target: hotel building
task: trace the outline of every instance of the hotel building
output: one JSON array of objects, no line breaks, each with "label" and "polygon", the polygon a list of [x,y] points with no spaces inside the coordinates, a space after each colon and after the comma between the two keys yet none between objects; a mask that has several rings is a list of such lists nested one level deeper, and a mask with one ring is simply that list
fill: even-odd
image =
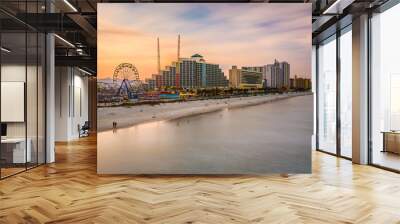
[{"label": "hotel building", "polygon": [[235,88],[244,88],[242,89],[251,88],[262,88],[263,86],[263,77],[262,72],[258,71],[242,69],[238,69],[237,66],[232,66],[232,67],[229,71],[229,86]]},{"label": "hotel building", "polygon": [[[161,70],[159,75],[152,76],[156,81],[156,87],[159,88],[177,87],[178,88],[190,88],[188,89],[201,88],[226,87],[228,86],[228,81],[225,76],[218,64],[207,63],[201,55],[196,54],[188,58],[180,58],[178,62],[172,62],[172,65],[165,68],[165,70]],[[158,79],[161,81],[157,81]]]},{"label": "hotel building", "polygon": [[263,81],[264,79],[267,87],[272,88],[284,88],[288,89],[290,86],[290,65],[288,62],[282,61],[284,62],[279,62],[275,59],[274,63],[262,66],[245,66],[241,68],[245,70],[261,72],[263,77]]}]

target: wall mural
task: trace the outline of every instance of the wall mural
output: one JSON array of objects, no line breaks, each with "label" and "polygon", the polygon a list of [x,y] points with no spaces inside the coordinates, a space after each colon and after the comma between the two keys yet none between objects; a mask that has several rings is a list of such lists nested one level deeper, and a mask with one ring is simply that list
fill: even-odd
[{"label": "wall mural", "polygon": [[98,173],[103,174],[255,174],[278,173],[311,173],[311,137],[313,130],[313,97],[311,91],[311,4],[223,3],[206,4],[200,3],[158,4],[154,3],[123,4],[99,3],[98,8],[98,148]]}]

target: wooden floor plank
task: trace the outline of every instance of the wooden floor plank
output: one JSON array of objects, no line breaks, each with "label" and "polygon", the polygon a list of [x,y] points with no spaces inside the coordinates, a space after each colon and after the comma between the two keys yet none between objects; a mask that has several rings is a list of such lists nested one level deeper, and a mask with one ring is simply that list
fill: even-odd
[{"label": "wooden floor plank", "polygon": [[287,177],[279,175],[253,176],[240,175],[230,176],[165,176],[96,175],[96,137],[90,137],[68,143],[58,143],[56,147],[56,163],[40,167],[0,181],[0,223],[212,223],[400,223],[400,175],[372,167],[355,165],[348,161],[318,152],[313,152],[313,174],[291,175]]}]

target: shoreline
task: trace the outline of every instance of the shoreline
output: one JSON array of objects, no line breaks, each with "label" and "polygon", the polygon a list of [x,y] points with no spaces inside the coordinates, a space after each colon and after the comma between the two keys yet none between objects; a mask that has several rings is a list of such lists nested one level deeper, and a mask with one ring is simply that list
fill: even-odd
[{"label": "shoreline", "polygon": [[126,107],[123,106],[119,107],[98,108],[98,114],[97,131],[100,132],[108,131],[113,129],[113,121],[117,122],[117,130],[120,129],[130,127],[139,124],[156,121],[170,120],[207,113],[214,112],[222,109],[229,108],[227,109],[239,108],[257,105],[304,95],[311,95],[313,92],[300,92],[298,93],[289,93],[278,95],[269,95],[255,96],[231,98],[202,100],[196,101],[184,102],[168,103],[156,105],[145,105]]}]

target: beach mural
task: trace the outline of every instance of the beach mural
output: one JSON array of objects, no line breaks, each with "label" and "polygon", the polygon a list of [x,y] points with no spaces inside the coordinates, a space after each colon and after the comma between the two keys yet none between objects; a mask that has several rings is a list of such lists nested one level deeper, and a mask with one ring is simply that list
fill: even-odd
[{"label": "beach mural", "polygon": [[98,3],[98,105],[97,168],[99,174],[256,174],[279,173],[311,173],[311,138],[313,131],[313,103],[311,75],[311,4],[223,3],[185,3],[167,4],[145,3]]}]

